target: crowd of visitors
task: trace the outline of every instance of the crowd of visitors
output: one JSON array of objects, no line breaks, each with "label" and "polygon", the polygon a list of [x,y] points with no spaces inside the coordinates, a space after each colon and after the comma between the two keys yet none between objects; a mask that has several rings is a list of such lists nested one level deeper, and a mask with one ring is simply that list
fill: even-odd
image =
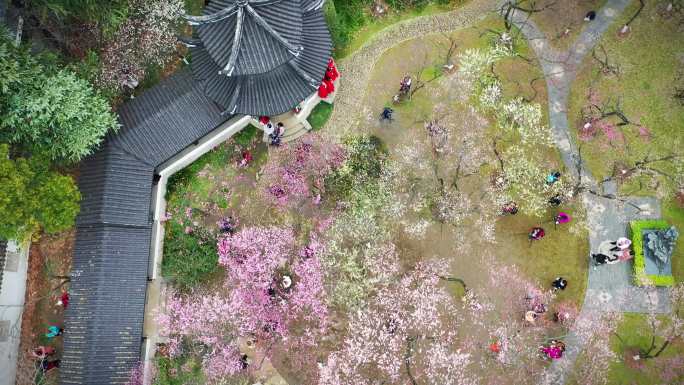
[{"label": "crowd of visitors", "polygon": [[[42,373],[46,373],[54,369],[59,367],[61,360],[57,358],[54,358],[57,352],[55,347],[47,345],[41,345],[31,350],[30,355],[37,360],[37,367]],[[64,332],[64,328],[57,325],[49,325],[44,335],[47,340],[51,342],[58,337],[62,336]],[[58,309],[64,310],[69,306],[70,298],[69,293],[64,290],[55,304]]]}]

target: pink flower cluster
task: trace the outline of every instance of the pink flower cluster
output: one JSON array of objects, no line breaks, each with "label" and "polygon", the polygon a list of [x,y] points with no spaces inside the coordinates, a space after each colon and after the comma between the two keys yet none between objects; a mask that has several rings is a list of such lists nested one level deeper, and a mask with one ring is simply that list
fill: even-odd
[{"label": "pink flower cluster", "polygon": [[157,317],[161,335],[168,337],[168,346],[170,354],[174,356],[181,354],[183,344],[187,342],[208,346],[208,353],[204,356],[203,367],[208,378],[216,378],[237,373],[243,368],[239,351],[236,346],[235,335],[231,333],[238,321],[233,315],[234,310],[230,301],[222,294],[204,295],[197,293],[183,295],[176,293],[172,293],[167,300],[166,311]]},{"label": "pink flower cluster", "polygon": [[[313,322],[323,322],[328,314],[323,299],[323,273],[317,254],[318,244],[308,246],[298,252],[295,247],[295,238],[291,229],[250,227],[235,234],[223,237],[219,242],[219,263],[227,268],[228,275],[226,286],[231,288],[230,300],[233,308],[240,319],[239,327],[242,333],[251,333],[266,339],[273,335],[286,336],[291,322],[301,317]],[[284,279],[292,280],[292,286],[282,284]]]},{"label": "pink flower cluster", "polygon": [[312,134],[295,144],[282,146],[274,151],[272,158],[265,168],[261,179],[265,185],[264,189],[266,198],[280,207],[284,207],[302,200],[311,198],[320,201],[320,197],[324,192],[324,177],[341,166],[346,158],[345,150],[339,145],[324,139],[318,135]]},{"label": "pink flower cluster", "polygon": [[264,341],[280,338],[296,344],[313,343],[311,333],[294,336],[289,333],[293,321],[306,328],[323,329],[327,323],[327,308],[324,301],[323,272],[318,256],[323,247],[314,240],[301,250],[296,247],[294,234],[291,229],[250,227],[220,239],[218,245],[219,263],[227,269],[226,279],[222,289],[210,295],[201,293],[181,294],[175,293],[168,299],[165,313],[158,316],[161,334],[169,338],[168,347],[172,355],[180,354],[185,343],[204,345],[203,369],[208,378],[216,379],[237,373],[245,368],[237,339],[243,338]]}]

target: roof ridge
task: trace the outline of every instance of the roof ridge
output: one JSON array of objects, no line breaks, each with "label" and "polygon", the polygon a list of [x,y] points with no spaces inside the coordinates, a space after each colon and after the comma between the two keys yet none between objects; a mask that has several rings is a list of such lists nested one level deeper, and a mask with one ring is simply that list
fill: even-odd
[{"label": "roof ridge", "polygon": [[259,14],[255,8],[279,3],[284,0],[236,0],[233,4],[211,14],[199,16],[184,15],[190,26],[199,26],[219,22],[234,16],[236,17],[236,22],[233,37],[233,42],[227,63],[218,73],[229,77],[232,76],[241,53],[244,26],[246,15],[249,15],[254,22],[278,43],[282,45],[293,57],[288,61],[291,61],[300,55],[304,48],[302,45],[296,46],[289,41],[279,33]]}]

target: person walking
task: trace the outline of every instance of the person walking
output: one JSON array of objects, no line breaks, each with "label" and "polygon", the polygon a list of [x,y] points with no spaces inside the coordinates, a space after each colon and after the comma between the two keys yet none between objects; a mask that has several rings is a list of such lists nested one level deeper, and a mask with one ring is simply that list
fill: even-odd
[{"label": "person walking", "polygon": [[64,331],[64,329],[57,326],[52,325],[47,328],[48,332],[44,335],[49,339],[51,339],[58,336],[62,335]]},{"label": "person walking", "polygon": [[545,231],[543,228],[539,227],[534,227],[529,231],[528,235],[528,239],[531,241],[537,241],[542,239],[545,235]]},{"label": "person walking", "polygon": [[38,347],[32,350],[31,352],[32,356],[38,359],[44,359],[51,355],[55,354],[55,350],[53,347],[49,346],[38,346]]},{"label": "person walking", "polygon": [[559,276],[554,281],[553,280],[551,285],[554,290],[565,290],[565,289],[567,286],[567,280]]},{"label": "person walking", "polygon": [[45,359],[41,361],[41,369],[43,373],[46,373],[51,370],[57,368],[59,368],[61,361],[60,359],[50,361],[50,360]]}]

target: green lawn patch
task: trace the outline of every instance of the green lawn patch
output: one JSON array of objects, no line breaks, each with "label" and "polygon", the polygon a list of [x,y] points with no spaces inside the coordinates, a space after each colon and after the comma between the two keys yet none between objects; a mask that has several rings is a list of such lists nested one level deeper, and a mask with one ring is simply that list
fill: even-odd
[{"label": "green lawn patch", "polygon": [[172,280],[177,288],[184,290],[190,290],[212,274],[218,271],[217,241],[214,235],[203,229],[197,229],[190,233],[185,233],[185,226],[172,219],[165,224],[164,255],[162,263],[162,275]]},{"label": "green lawn patch", "polygon": [[337,59],[343,58],[357,50],[372,38],[375,34],[393,24],[409,19],[453,10],[456,6],[465,4],[468,0],[420,0],[412,2],[415,6],[399,7],[400,3],[407,2],[396,2],[399,9],[390,9],[385,16],[376,19],[370,14],[371,0],[339,0],[337,1],[327,1],[324,10],[333,40],[334,49],[333,56]]},{"label": "green lawn patch", "polygon": [[328,103],[320,102],[312,111],[308,118],[308,122],[310,123],[314,131],[318,131],[325,125],[332,114],[334,106]]},{"label": "green lawn patch", "polygon": [[253,143],[254,140],[257,136],[259,129],[251,124],[246,127],[234,135],[233,139],[239,146],[246,147]]},{"label": "green lawn patch", "polygon": [[[652,337],[646,314],[626,313],[616,332],[620,337],[612,336],[611,341],[611,347],[618,357],[618,362],[613,363],[608,374],[608,384],[650,385],[655,384],[681,384],[684,380],[682,368],[676,368],[669,362],[684,354],[684,344],[680,341],[676,341],[669,345],[659,357],[652,359],[640,360],[637,365],[628,365],[625,361],[625,353],[629,349],[628,353],[636,349],[645,349],[650,346]],[[659,347],[663,340],[656,336],[656,343]]]},{"label": "green lawn patch", "polygon": [[205,384],[204,377],[201,368],[201,363],[196,359],[185,356],[171,358],[158,356],[156,359],[156,376],[152,385],[182,385]]},{"label": "green lawn patch", "polygon": [[[585,293],[588,275],[588,257],[589,251],[588,234],[585,230],[579,234],[569,231],[568,225],[561,225],[554,227],[551,219],[557,211],[549,209],[547,221],[541,221],[537,218],[525,216],[521,214],[501,218],[497,223],[497,242],[506,247],[501,249],[500,257],[503,262],[517,265],[526,276],[535,279],[543,288],[550,288],[550,284],[556,277],[561,276],[569,281],[566,290],[557,292],[556,302],[570,301],[581,308]],[[539,225],[545,229],[546,235],[542,240],[531,243],[527,238],[528,229]],[[569,207],[562,207],[561,211],[569,212],[572,217],[578,216],[578,212],[583,209],[580,203]]]},{"label": "green lawn patch", "polygon": [[634,270],[635,284],[640,285],[670,286],[674,285],[674,277],[671,275],[649,275],[646,272],[643,238],[643,231],[648,230],[666,230],[671,226],[666,220],[639,220],[630,222],[630,228],[632,243],[635,252],[634,263]]}]

